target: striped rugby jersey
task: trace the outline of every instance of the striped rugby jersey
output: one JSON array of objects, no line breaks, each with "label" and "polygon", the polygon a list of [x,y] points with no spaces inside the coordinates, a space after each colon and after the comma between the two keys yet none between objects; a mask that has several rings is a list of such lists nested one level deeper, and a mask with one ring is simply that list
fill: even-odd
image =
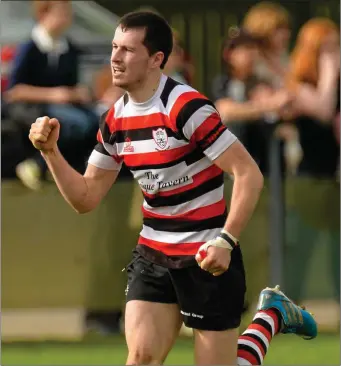
[{"label": "striped rugby jersey", "polygon": [[235,142],[236,138],[222,123],[214,105],[207,98],[191,87],[178,83],[172,79],[162,75],[158,89],[152,98],[144,103],[135,103],[128,98],[127,94],[118,100],[101,118],[97,144],[89,159],[89,163],[100,168],[119,170],[123,161],[131,171],[141,188],[144,198],[142,209],[143,215],[143,225],[137,247],[147,247],[166,257],[193,257],[201,245],[219,234],[225,223],[227,212],[226,204],[223,196],[224,178],[223,171],[211,162]]}]

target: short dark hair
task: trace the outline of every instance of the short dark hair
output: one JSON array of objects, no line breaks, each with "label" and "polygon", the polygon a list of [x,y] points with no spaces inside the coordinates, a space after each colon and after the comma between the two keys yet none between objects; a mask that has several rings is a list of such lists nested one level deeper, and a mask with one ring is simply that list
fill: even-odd
[{"label": "short dark hair", "polygon": [[134,11],[123,16],[120,20],[119,24],[123,30],[135,28],[145,28],[145,37],[143,43],[148,50],[150,56],[158,52],[162,52],[164,55],[164,60],[160,66],[162,70],[169,59],[168,58],[172,51],[173,45],[173,36],[171,28],[167,21],[160,15],[151,11]]},{"label": "short dark hair", "polygon": [[255,37],[247,31],[245,29],[237,27],[230,27],[228,31],[228,36],[224,39],[223,46],[223,50],[231,50],[236,48],[240,46],[261,46],[262,42],[263,41]]}]

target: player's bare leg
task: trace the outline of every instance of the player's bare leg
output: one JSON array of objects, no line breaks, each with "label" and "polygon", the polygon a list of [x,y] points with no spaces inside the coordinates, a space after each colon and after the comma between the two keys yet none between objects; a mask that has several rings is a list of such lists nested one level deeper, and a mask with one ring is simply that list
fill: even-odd
[{"label": "player's bare leg", "polygon": [[195,365],[237,365],[237,345],[239,333],[239,328],[222,331],[212,331],[194,330],[195,342]]},{"label": "player's bare leg", "polygon": [[133,365],[162,364],[172,347],[179,333],[182,322],[182,317],[178,305],[174,304],[167,304],[137,300],[133,300],[126,303],[125,322],[125,332],[128,349],[128,357],[126,363],[128,365]]}]

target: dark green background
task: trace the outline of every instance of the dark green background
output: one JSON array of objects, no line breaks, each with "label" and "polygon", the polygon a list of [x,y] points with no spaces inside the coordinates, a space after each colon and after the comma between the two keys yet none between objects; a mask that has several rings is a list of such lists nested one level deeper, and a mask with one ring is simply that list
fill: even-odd
[{"label": "dark green background", "polygon": [[[160,12],[181,35],[186,48],[194,60],[196,72],[193,86],[206,94],[210,94],[211,82],[214,76],[221,72],[221,63],[220,46],[223,38],[230,26],[240,24],[248,9],[259,1],[241,0],[150,0],[102,0],[97,2],[116,14],[120,16],[126,13],[137,9],[142,6],[149,6]],[[339,25],[340,13],[340,3],[336,0],[317,0],[313,1],[305,0],[294,1],[290,0],[279,1],[289,12],[292,19],[293,43],[298,30],[309,18],[316,16],[323,16],[330,17]]]}]

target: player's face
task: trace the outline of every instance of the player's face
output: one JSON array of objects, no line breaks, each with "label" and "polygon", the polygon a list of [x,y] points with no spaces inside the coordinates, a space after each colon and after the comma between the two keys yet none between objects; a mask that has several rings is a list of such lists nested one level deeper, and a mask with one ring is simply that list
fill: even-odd
[{"label": "player's face", "polygon": [[112,50],[111,61],[113,84],[128,91],[132,90],[142,84],[149,74],[155,67],[155,55],[150,56],[147,49],[143,43],[145,35],[145,30],[141,28],[122,30],[120,25],[116,30],[112,44]]}]

